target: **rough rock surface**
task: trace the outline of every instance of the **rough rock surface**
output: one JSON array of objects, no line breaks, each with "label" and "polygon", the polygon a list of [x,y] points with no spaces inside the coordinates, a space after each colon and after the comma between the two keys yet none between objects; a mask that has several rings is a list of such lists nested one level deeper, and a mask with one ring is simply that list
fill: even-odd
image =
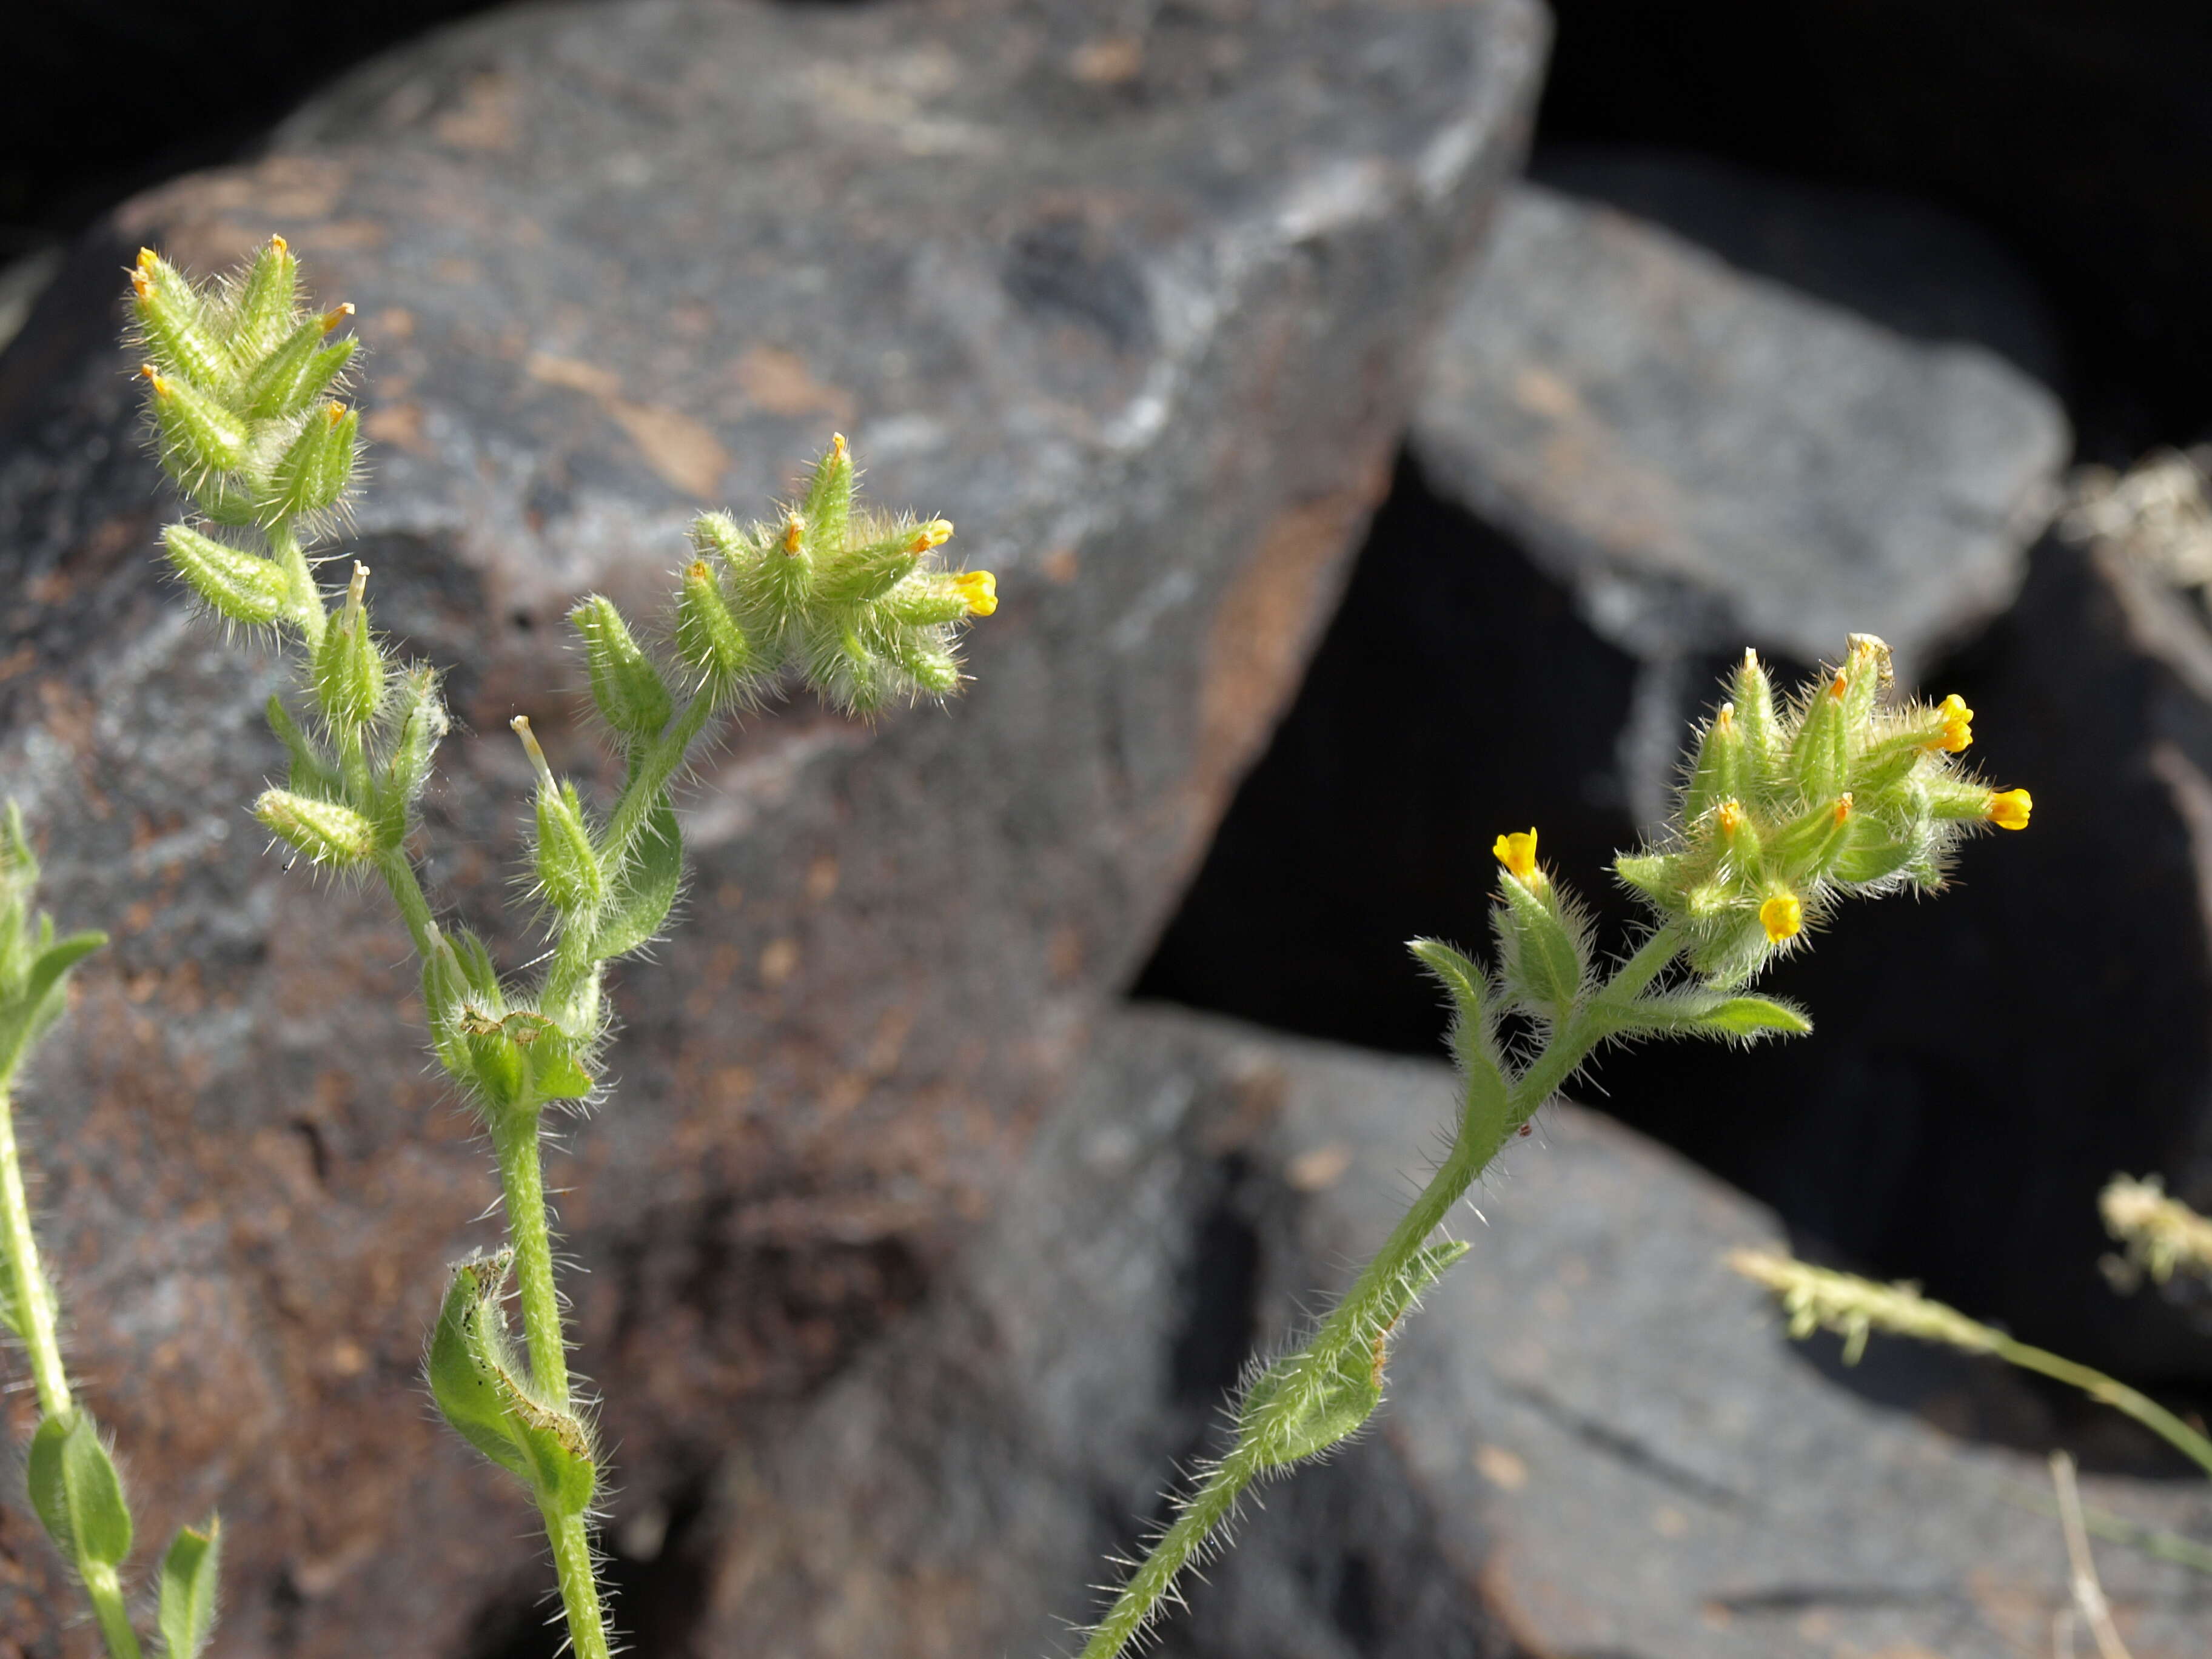
[{"label": "rough rock surface", "polygon": [[[663,1588],[722,1559],[693,1502],[719,1459],[837,1370],[872,1329],[924,1295],[949,1237],[988,1211],[1036,1114],[1060,1095],[1090,1014],[1136,963],[1292,683],[1408,409],[1415,343],[1520,148],[1544,35],[1533,3],[1190,7],[1107,36],[1088,9],[975,3],[840,10],[643,1],[504,13],[374,65],[300,116],[263,160],[142,198],[76,254],[0,369],[0,776],[43,832],[56,912],[117,933],[28,1090],[49,1245],[76,1314],[75,1363],[132,1463],[147,1537],[219,1504],[229,1525],[228,1654],[457,1653],[535,1622],[524,1505],[424,1419],[412,1377],[447,1259],[487,1238],[488,1158],[422,1065],[399,932],[369,896],[286,876],[240,810],[276,757],[257,715],[276,671],[186,617],[150,554],[168,507],[137,447],[127,361],[111,343],[118,267],[142,240],[206,269],[278,230],[303,252],[319,293],[359,305],[375,473],[349,548],[376,569],[383,623],[441,664],[461,719],[428,834],[437,884],[463,916],[490,927],[507,884],[526,773],[502,726],[527,708],[562,766],[594,764],[560,616],[589,586],[649,604],[699,505],[757,507],[834,427],[849,431],[879,498],[949,515],[1003,592],[961,704],[859,727],[799,707],[764,715],[708,763],[685,805],[696,868],[687,921],[654,961],[623,971],[618,1097],[558,1158],[584,1369],[604,1385],[621,1464],[617,1576]],[[81,1648],[27,1522],[0,1511],[0,1631],[33,1655]],[[639,1590],[639,1629],[680,1651],[681,1596]]]},{"label": "rough rock surface", "polygon": [[1626,770],[1640,814],[1655,809],[1666,786],[1682,707],[1705,693],[1684,683],[1686,659],[1751,645],[1803,664],[1838,653],[1849,632],[1871,631],[1890,640],[1906,677],[2002,610],[2018,589],[2025,549],[2048,517],[2071,440],[2052,394],[1979,346],[1910,340],[1830,303],[1735,269],[1674,234],[1615,210],[1528,185],[1510,196],[1486,258],[1456,303],[1434,357],[1413,443],[1434,486],[1513,538],[1549,575],[1570,586],[1595,630],[1651,666],[1642,678]]},{"label": "rough rock surface", "polygon": [[[1270,1487],[1164,1636],[1165,1652],[1224,1659],[1629,1655],[1639,1659],[2002,1659],[2048,1650],[2051,1617],[2066,1602],[2065,1565],[2039,1453],[1962,1442],[1930,1422],[1970,1394],[2036,1409],[2001,1368],[1936,1363],[1908,1345],[1878,1345],[1865,1364],[1910,1411],[1838,1384],[1832,1344],[1793,1347],[1760,1294],[1722,1267],[1728,1248],[1781,1242],[1772,1214],[1600,1115],[1554,1107],[1455,1224],[1475,1247],[1403,1330],[1378,1425],[1330,1462]],[[1182,1013],[1144,1010],[1105,1023],[1081,1082],[1053,1112],[1002,1213],[945,1272],[933,1314],[896,1327],[839,1384],[787,1419],[714,1498],[740,1539],[716,1593],[713,1650],[791,1654],[1033,1652],[1055,1648],[1049,1615],[1081,1616],[1103,1549],[1127,1550],[1175,1464],[1217,1443],[1218,1402],[1244,1353],[1282,1340],[1316,1286],[1340,1281],[1389,1228],[1453,1104],[1452,1079],[1441,1063],[1380,1059]],[[2191,1574],[2107,1545],[2100,1565],[2136,1659],[2199,1651],[2206,1597]],[[2203,1530],[2212,1516],[2201,1482],[2089,1475],[2089,1504],[2145,1524]]]}]

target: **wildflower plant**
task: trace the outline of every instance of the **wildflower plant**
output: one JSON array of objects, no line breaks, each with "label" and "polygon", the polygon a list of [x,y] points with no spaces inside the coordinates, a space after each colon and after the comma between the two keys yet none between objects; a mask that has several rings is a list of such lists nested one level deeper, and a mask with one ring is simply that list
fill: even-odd
[{"label": "wildflower plant", "polygon": [[[357,356],[346,305],[318,313],[303,304],[297,260],[275,237],[239,273],[210,284],[197,283],[149,249],[131,272],[132,310],[158,453],[197,513],[162,532],[169,566],[207,609],[227,622],[276,635],[298,666],[294,691],[269,700],[267,720],[289,759],[286,776],[253,802],[253,814],[276,841],[317,867],[377,878],[389,890],[418,957],[432,1051],[485,1125],[501,1178],[506,1246],[454,1269],[427,1352],[428,1381],[440,1410],[464,1439],[521,1482],[542,1511],[571,1640],[580,1659],[605,1659],[610,1647],[589,1532],[605,1461],[570,1372],[542,1167],[545,1115],[604,1101],[607,969],[664,929],[682,882],[682,840],[670,792],[715,725],[796,681],[859,715],[958,691],[957,630],[997,606],[990,574],[947,569],[939,551],[953,526],[855,507],[854,462],[842,436],[817,462],[800,499],[760,524],[708,514],[696,522],[660,635],[643,638],[609,599],[588,595],[570,611],[594,704],[625,764],[620,792],[602,809],[552,771],[524,715],[512,722],[535,773],[527,899],[549,938],[537,972],[526,979],[501,970],[484,939],[440,918],[417,874],[418,806],[449,722],[435,668],[398,659],[371,617],[368,569],[356,562],[336,589],[318,573],[359,474],[359,416],[343,394]],[[509,1282],[520,1305],[520,1348],[507,1328]]]},{"label": "wildflower plant", "polygon": [[[40,1261],[11,1109],[14,1081],[33,1046],[64,1012],[70,969],[106,942],[104,933],[85,931],[57,939],[51,917],[33,912],[40,869],[12,801],[0,826],[0,1325],[18,1341],[28,1363],[40,1417],[24,1461],[31,1504],[52,1543],[78,1579],[111,1659],[139,1659],[142,1651],[122,1577],[134,1547],[134,1525],[121,1477],[99,1425],[72,1389],[61,1351],[59,1301]],[[219,1524],[211,1518],[204,1528],[182,1528],[165,1556],[159,1578],[157,1626],[169,1659],[197,1659],[212,1636],[220,1548]]]},{"label": "wildflower plant", "polygon": [[1784,704],[1755,653],[1746,653],[1717,712],[1695,737],[1673,819],[1639,850],[1616,859],[1615,875],[1652,913],[1638,948],[1608,969],[1597,957],[1589,915],[1539,860],[1534,829],[1498,836],[1494,968],[1435,939],[1414,940],[1409,949],[1443,989],[1453,1014],[1449,1042],[1462,1088],[1458,1119],[1443,1162],[1349,1290],[1295,1350],[1251,1369],[1234,1407],[1231,1445],[1203,1468],[1089,1632],[1082,1659],[1112,1659],[1177,1599],[1182,1571],[1220,1546],[1247,1488],[1328,1451],[1358,1431],[1381,1403],[1391,1336],[1425,1290],[1468,1252],[1464,1243],[1432,1240],[1474,1178],[1601,1045],[1649,1037],[1699,1036],[1740,1043],[1811,1030],[1803,1010],[1747,988],[1776,957],[1803,947],[1844,897],[1938,888],[1959,840],[1980,827],[2026,828],[2033,805],[2025,789],[1995,790],[1969,775],[1956,757],[1972,743],[1972,711],[1955,696],[1932,705],[1895,698],[1888,648],[1870,635],[1853,635],[1844,659]]}]

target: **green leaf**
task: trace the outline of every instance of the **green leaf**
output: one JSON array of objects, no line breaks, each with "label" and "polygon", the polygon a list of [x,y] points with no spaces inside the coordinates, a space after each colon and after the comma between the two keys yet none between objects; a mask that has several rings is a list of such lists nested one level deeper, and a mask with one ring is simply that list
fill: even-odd
[{"label": "green leaf", "polygon": [[1813,1027],[1803,1010],[1786,1000],[1755,995],[1730,995],[1713,990],[1699,988],[1662,993],[1640,998],[1623,1006],[1604,1008],[1601,1014],[1611,1031],[1620,1034],[1699,1036],[1747,1043],[1773,1035],[1806,1035]]},{"label": "green leaf", "polygon": [[62,1014],[66,1006],[65,976],[79,960],[107,943],[106,933],[87,930],[57,941],[51,939],[51,922],[42,918],[35,950],[18,993],[0,1001],[0,1082],[10,1078],[24,1055]]},{"label": "green leaf", "polygon": [[1493,1146],[1502,1141],[1508,1130],[1510,1083],[1496,1043],[1489,977],[1479,964],[1450,945],[1437,940],[1422,939],[1410,941],[1407,948],[1448,994],[1454,1012],[1448,1035],[1449,1046],[1463,1085],[1462,1133],[1476,1136],[1479,1143]]},{"label": "green leaf", "polygon": [[1291,1385],[1298,1380],[1298,1356],[1279,1362],[1261,1376],[1248,1393],[1240,1413],[1239,1439],[1252,1446],[1263,1467],[1285,1468],[1316,1455],[1355,1433],[1372,1414],[1382,1400],[1379,1334],[1376,1351],[1357,1348],[1341,1363],[1294,1395]]},{"label": "green leaf", "polygon": [[623,865],[593,934],[592,956],[605,961],[635,950],[652,939],[662,927],[681,884],[683,856],[681,832],[672,805],[665,794],[652,810]]},{"label": "green leaf", "polygon": [[130,1555],[133,1535],[132,1522],[118,1473],[89,1413],[80,1408],[64,1417],[49,1417],[40,1423],[29,1448],[27,1474],[31,1502],[57,1547],[82,1572],[93,1567],[118,1568]]},{"label": "green leaf", "polygon": [[530,1486],[542,1504],[564,1515],[577,1515],[588,1507],[596,1488],[596,1465],[588,1432],[576,1416],[537,1398],[526,1384],[508,1338],[499,1302],[513,1259],[511,1249],[460,1265],[454,1270],[427,1356],[426,1370],[434,1399],[448,1423],[481,1453]]},{"label": "green leaf", "polygon": [[220,1518],[211,1516],[204,1529],[180,1528],[165,1556],[161,1571],[157,1620],[170,1659],[198,1659],[211,1638],[216,1619],[221,1546]]}]

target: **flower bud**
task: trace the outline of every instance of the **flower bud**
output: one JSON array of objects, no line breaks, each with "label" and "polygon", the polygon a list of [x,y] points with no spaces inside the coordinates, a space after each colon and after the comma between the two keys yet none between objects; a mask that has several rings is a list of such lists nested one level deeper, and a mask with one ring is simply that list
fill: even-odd
[{"label": "flower bud", "polygon": [[229,349],[240,366],[249,366],[259,361],[278,345],[290,329],[299,307],[298,263],[283,236],[272,236],[258,251],[240,289],[233,308]]},{"label": "flower bud", "polygon": [[1731,690],[1736,722],[1742,734],[1747,775],[1741,793],[1748,796],[1764,796],[1779,782],[1775,774],[1782,750],[1782,739],[1776,714],[1771,682],[1755,651],[1747,648],[1732,678]]},{"label": "flower bud", "polygon": [[174,473],[188,478],[206,471],[234,471],[244,466],[252,434],[246,422],[187,379],[162,374],[149,365],[141,370],[153,389],[155,415],[162,443],[164,464]]},{"label": "flower bud", "polygon": [[803,507],[807,545],[818,556],[844,547],[848,533],[855,472],[844,435],[837,433],[815,467]]},{"label": "flower bud", "polygon": [[1815,691],[1805,708],[1790,752],[1791,778],[1802,799],[1811,801],[1830,801],[1843,791],[1850,774],[1850,734],[1846,710],[1850,690],[1849,676],[1838,671],[1826,685]]},{"label": "flower bud", "polygon": [[355,468],[359,413],[333,401],[305,418],[298,434],[272,470],[263,506],[264,521],[325,511],[337,504],[351,482]]},{"label": "flower bud", "polygon": [[1721,801],[1740,798],[1747,792],[1742,729],[1737,720],[1734,703],[1723,702],[1699,736],[1683,805],[1684,821],[1693,824]]},{"label": "flower bud", "polygon": [[301,795],[288,790],[265,790],[254,804],[254,815],[260,823],[289,847],[314,863],[343,868],[366,863],[381,849],[376,826],[363,814],[341,803]]},{"label": "flower bud", "polygon": [[729,608],[720,580],[704,558],[693,561],[683,574],[678,597],[675,644],[684,662],[718,688],[727,689],[753,671],[757,658],[752,645]]},{"label": "flower bud", "polygon": [[595,594],[580,602],[569,617],[585,646],[593,701],[615,731],[632,738],[652,738],[661,732],[673,711],[673,700],[660,674],[638,645],[612,601]]},{"label": "flower bud", "polygon": [[2031,794],[2027,789],[2015,788],[1990,793],[1984,810],[1986,818],[2000,828],[2010,830],[2023,830],[2028,826],[2033,804]]},{"label": "flower bud", "polygon": [[133,313],[143,342],[162,369],[208,386],[227,385],[234,371],[229,352],[220,338],[206,303],[181,273],[149,249],[142,249],[131,275]]},{"label": "flower bud", "polygon": [[326,347],[321,343],[334,319],[341,320],[354,309],[349,305],[325,316],[310,319],[297,325],[278,346],[248,370],[240,400],[250,416],[264,419],[290,416],[304,410],[350,361],[358,343],[353,336]]},{"label": "flower bud", "polygon": [[164,549],[171,565],[202,600],[229,620],[256,626],[273,624],[289,610],[290,581],[283,569],[268,558],[238,549],[180,524],[167,526],[163,532]]}]

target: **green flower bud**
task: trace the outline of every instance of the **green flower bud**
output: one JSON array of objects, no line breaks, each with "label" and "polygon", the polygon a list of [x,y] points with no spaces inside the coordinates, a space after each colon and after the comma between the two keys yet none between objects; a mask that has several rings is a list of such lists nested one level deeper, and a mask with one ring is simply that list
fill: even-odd
[{"label": "green flower bud", "polygon": [[393,809],[404,817],[426,788],[436,749],[450,728],[450,720],[440,695],[436,672],[426,665],[416,664],[402,673],[392,693],[397,732],[386,768],[384,791]]},{"label": "green flower bud", "polygon": [[652,738],[661,732],[674,710],[672,696],[659,672],[636,642],[612,601],[594,594],[576,605],[569,619],[584,642],[593,698],[604,717],[616,731],[632,738]]},{"label": "green flower bud", "polygon": [[161,369],[204,386],[227,386],[234,372],[233,361],[216,329],[208,305],[182,274],[149,249],[142,248],[131,275],[133,313],[141,338]]},{"label": "green flower bud", "polygon": [[1784,744],[1771,681],[1755,651],[1747,649],[1730,683],[1736,723],[1742,734],[1747,775],[1742,793],[1746,798],[1759,804],[1782,787],[1780,767]]},{"label": "green flower bud", "polygon": [[1581,993],[1587,970],[1587,930],[1580,917],[1568,911],[1556,886],[1535,862],[1536,831],[1501,834],[1492,849],[1505,872],[1498,886],[1501,902],[1493,908],[1493,924],[1500,947],[1502,978],[1508,994],[1534,1014],[1563,1024]]},{"label": "green flower bud", "polygon": [[164,550],[173,568],[210,607],[230,620],[256,626],[274,624],[290,609],[290,581],[284,571],[270,559],[232,546],[181,524],[168,526],[163,532]]},{"label": "green flower bud", "polygon": [[756,655],[750,641],[732,613],[713,568],[703,558],[694,560],[684,573],[678,597],[675,644],[683,659],[717,690],[725,690],[740,682],[755,669]]},{"label": "green flower bud", "polygon": [[353,314],[354,307],[349,304],[296,325],[277,347],[250,368],[240,392],[240,402],[250,416],[265,419],[295,415],[305,410],[341,371],[354,355],[358,342],[351,337],[326,347],[321,343],[327,333]]},{"label": "green flower bud", "polygon": [[1804,710],[1790,749],[1790,763],[1792,781],[1802,799],[1814,801],[1831,800],[1843,792],[1850,772],[1850,733],[1846,711],[1850,689],[1848,677],[1839,670],[1827,684],[1814,693]]},{"label": "green flower bud", "polygon": [[246,421],[186,379],[165,375],[149,364],[140,370],[153,389],[155,414],[162,444],[165,465],[180,477],[191,477],[207,471],[236,471],[246,464],[252,433]]},{"label": "green flower bud", "polygon": [[320,708],[335,727],[358,727],[374,721],[383,702],[386,669],[380,647],[373,637],[364,601],[368,568],[355,562],[344,606],[325,630],[311,665],[311,679]]},{"label": "green flower bud", "polygon": [[350,805],[272,788],[258,798],[253,811],[258,820],[282,841],[315,864],[343,868],[365,864],[383,848],[377,825]]},{"label": "green flower bud", "polygon": [[352,480],[356,464],[359,413],[333,401],[305,418],[296,435],[270,471],[268,487],[260,505],[264,522],[325,511],[337,504]]},{"label": "green flower bud", "polygon": [[1682,810],[1685,823],[1693,825],[1723,800],[1740,799],[1751,792],[1747,769],[1744,736],[1732,703],[1723,702],[1699,736],[1689,781],[1685,791]]},{"label": "green flower bud", "polygon": [[299,308],[298,263],[283,236],[273,236],[259,249],[240,289],[233,309],[229,345],[232,356],[242,367],[256,363],[279,344],[293,325]]},{"label": "green flower bud", "polygon": [[806,544],[817,556],[844,547],[848,537],[854,483],[854,469],[844,435],[837,433],[816,465],[803,506]]}]

